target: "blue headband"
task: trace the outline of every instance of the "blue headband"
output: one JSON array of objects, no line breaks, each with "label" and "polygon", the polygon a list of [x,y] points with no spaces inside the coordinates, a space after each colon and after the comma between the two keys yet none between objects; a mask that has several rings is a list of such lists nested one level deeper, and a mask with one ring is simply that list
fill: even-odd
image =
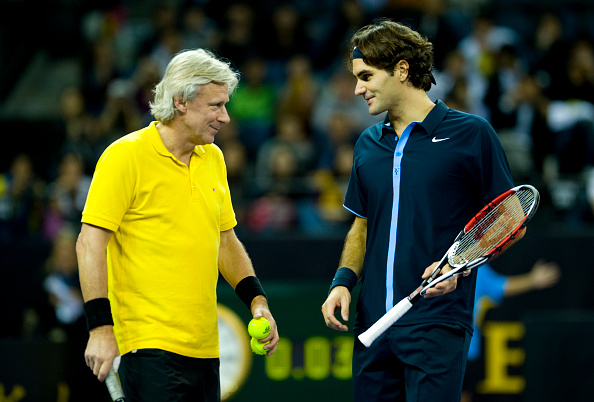
[{"label": "blue headband", "polygon": [[[353,50],[352,56],[353,60],[355,59],[362,58],[360,59],[364,58],[364,56],[362,52],[356,47],[354,47]],[[432,73],[430,71],[430,75],[431,83],[436,86],[436,82],[434,77]]]}]

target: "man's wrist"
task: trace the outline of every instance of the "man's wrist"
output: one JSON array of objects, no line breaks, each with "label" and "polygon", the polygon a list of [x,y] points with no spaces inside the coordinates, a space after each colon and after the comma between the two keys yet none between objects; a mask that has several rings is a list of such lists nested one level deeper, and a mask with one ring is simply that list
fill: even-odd
[{"label": "man's wrist", "polygon": [[109,325],[113,326],[114,324],[112,316],[110,302],[108,298],[98,298],[87,301],[84,305],[84,309],[86,318],[88,332],[100,326]]},{"label": "man's wrist", "polygon": [[343,286],[347,288],[350,293],[356,285],[358,280],[357,274],[351,269],[346,267],[340,267],[337,271],[330,286],[328,294],[337,286]]},{"label": "man's wrist", "polygon": [[252,310],[252,304],[254,300],[257,296],[262,296],[267,299],[267,297],[261,284],[258,278],[254,276],[248,276],[243,279],[236,285],[235,290],[237,296],[241,299],[248,309]]}]

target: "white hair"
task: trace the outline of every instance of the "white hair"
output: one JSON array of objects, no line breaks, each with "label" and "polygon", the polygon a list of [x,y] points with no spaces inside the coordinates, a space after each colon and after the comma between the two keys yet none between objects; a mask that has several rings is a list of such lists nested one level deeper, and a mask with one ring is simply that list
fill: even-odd
[{"label": "white hair", "polygon": [[156,120],[166,123],[170,121],[175,117],[176,110],[173,99],[179,98],[183,101],[193,101],[197,96],[198,92],[202,86],[212,82],[228,84],[228,91],[230,96],[235,90],[239,81],[239,73],[233,70],[229,62],[216,57],[212,52],[204,49],[184,50],[174,56],[168,65],[162,80],[154,87],[154,101],[149,104],[151,113]]}]

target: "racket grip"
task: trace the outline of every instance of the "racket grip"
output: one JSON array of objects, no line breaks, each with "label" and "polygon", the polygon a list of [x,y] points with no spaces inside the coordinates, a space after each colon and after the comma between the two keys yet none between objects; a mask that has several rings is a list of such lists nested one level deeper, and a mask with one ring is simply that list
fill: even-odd
[{"label": "racket grip", "polygon": [[125,402],[125,399],[122,388],[116,373],[115,372],[113,366],[112,366],[109,371],[105,381],[107,387],[110,395],[113,401],[118,402]]},{"label": "racket grip", "polygon": [[413,305],[408,298],[403,298],[398,304],[393,307],[375,323],[369,328],[358,336],[359,340],[368,348],[373,342],[376,339],[409,310]]}]

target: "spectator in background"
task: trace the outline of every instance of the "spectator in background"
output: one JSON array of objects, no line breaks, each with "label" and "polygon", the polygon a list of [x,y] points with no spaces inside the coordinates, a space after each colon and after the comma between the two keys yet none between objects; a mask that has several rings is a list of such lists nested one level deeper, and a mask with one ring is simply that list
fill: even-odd
[{"label": "spectator in background", "polygon": [[121,72],[117,69],[114,59],[114,52],[113,43],[107,39],[99,38],[90,44],[89,49],[89,54],[83,56],[82,69],[83,76],[82,83],[82,91],[85,102],[86,110],[90,113],[95,116],[99,115],[103,109],[107,96],[107,89],[110,82],[114,79],[122,76]]},{"label": "spectator in background", "polygon": [[507,45],[516,46],[520,43],[520,39],[517,33],[511,28],[496,24],[493,19],[493,10],[486,7],[472,20],[472,31],[458,42],[458,48],[461,52],[470,70],[475,71],[487,79],[491,77],[495,70],[495,56],[503,46]]},{"label": "spectator in background", "polygon": [[28,154],[20,153],[12,160],[9,170],[0,174],[0,241],[7,242],[26,240],[36,236],[41,227],[42,221],[45,184],[35,173],[31,158]]},{"label": "spectator in background", "polygon": [[153,88],[158,83],[161,78],[159,67],[150,57],[145,56],[140,58],[139,59],[131,78],[134,83],[135,89],[134,97],[136,104],[136,108],[139,110],[142,127],[148,125],[152,120],[152,116],[150,113],[149,103],[153,100]]},{"label": "spectator in background", "polygon": [[307,181],[307,177],[311,171],[315,167],[317,154],[306,127],[299,115],[287,113],[279,115],[276,124],[276,132],[274,136],[264,142],[258,151],[256,163],[255,176],[257,187],[263,192],[268,192],[273,189],[287,195],[303,193],[303,188],[308,186],[302,183]]},{"label": "spectator in background", "polygon": [[439,70],[443,69],[443,65],[446,55],[455,49],[457,45],[464,36],[468,34],[467,29],[468,29],[467,18],[461,16],[447,4],[446,0],[426,0],[421,2],[422,6],[421,12],[419,16],[419,32],[430,40],[434,46],[434,62],[435,68]]},{"label": "spectator in background", "polygon": [[348,142],[338,144],[333,152],[332,163],[329,168],[322,168],[315,172],[314,181],[318,191],[318,194],[315,205],[315,210],[310,213],[310,222],[306,228],[306,232],[314,234],[336,234],[345,235],[352,222],[352,214],[343,207],[343,202],[348,187],[348,183],[352,166],[354,151],[354,145]]},{"label": "spectator in background", "polygon": [[514,46],[508,45],[504,45],[494,54],[494,69],[491,76],[489,77],[487,91],[485,95],[485,104],[490,109],[491,124],[496,131],[512,127],[515,123],[515,117],[512,113],[514,103],[511,98],[511,94],[516,91],[526,73],[527,66],[524,60],[518,55],[518,51]]},{"label": "spectator in background", "polygon": [[238,66],[243,66],[247,61],[260,53],[258,43],[260,35],[260,27],[256,20],[255,11],[252,6],[246,3],[232,3],[225,11],[225,17],[221,27],[222,36],[218,51],[220,55],[228,59],[232,59],[234,64]]},{"label": "spectator in background", "polygon": [[75,227],[80,227],[80,221],[85,202],[89,189],[92,176],[85,174],[83,160],[80,155],[73,153],[64,155],[58,166],[58,176],[47,186],[47,209],[45,214],[44,229],[44,233],[47,238],[51,240],[55,239],[64,225],[69,224]]},{"label": "spectator in background", "polygon": [[537,19],[533,37],[528,40],[528,55],[530,62],[531,69],[538,71],[546,75],[544,78],[548,84],[554,75],[563,68],[563,57],[559,56],[564,54],[567,45],[563,25],[558,15],[553,12],[543,12]]},{"label": "spectator in background", "polygon": [[78,267],[75,248],[78,230],[70,225],[64,225],[57,233],[52,243],[51,253],[44,266],[44,277],[42,281],[42,287],[48,303],[52,308],[50,316],[46,318],[51,325],[44,324],[45,328],[49,329],[48,335],[53,341],[75,340],[80,342],[86,338],[86,328],[83,311],[83,300],[80,288],[78,273]]},{"label": "spectator in background", "polygon": [[183,12],[181,33],[182,37],[182,47],[185,49],[200,48],[213,49],[218,48],[221,40],[221,33],[216,22],[207,15],[203,8],[196,4],[190,4],[187,9]]},{"label": "spectator in background", "polygon": [[486,119],[490,118],[490,113],[487,107],[484,103],[484,98],[487,86],[487,81],[475,70],[469,68],[463,54],[459,49],[455,49],[447,54],[443,63],[443,70],[434,72],[434,74],[437,85],[433,86],[427,93],[431,100],[435,101],[441,99],[452,105],[451,107],[480,116]]},{"label": "spectator in background", "polygon": [[232,121],[222,126],[216,137],[215,142],[221,149],[225,158],[225,162],[227,170],[227,178],[230,190],[233,197],[233,203],[238,225],[237,232],[244,230],[243,225],[246,219],[247,209],[253,195],[252,176],[253,178],[253,165],[249,162],[246,149],[244,145],[239,139],[239,130],[235,121]]},{"label": "spectator in background", "polygon": [[589,40],[580,38],[569,44],[568,52],[564,67],[561,74],[556,74],[552,75],[550,92],[549,96],[554,100],[582,100],[594,104],[594,44]]},{"label": "spectator in background", "polygon": [[79,155],[83,158],[85,172],[92,172],[102,150],[96,141],[99,136],[99,125],[96,117],[90,114],[86,109],[86,104],[84,96],[80,88],[73,86],[64,89],[61,94],[60,101],[60,105],[61,119],[59,123],[64,134],[64,139],[59,151],[58,160],[54,164],[58,165],[60,160],[66,155],[70,153],[75,153]]},{"label": "spectator in background", "polygon": [[[230,190],[233,195],[235,213],[238,223],[243,224],[245,220],[247,205],[249,204],[250,190],[249,185],[250,171],[247,160],[247,154],[245,148],[242,143],[237,140],[231,140],[220,148],[224,152],[227,169],[227,178]],[[241,226],[238,230],[242,230]]]},{"label": "spectator in background", "polygon": [[129,132],[137,130],[142,125],[142,112],[137,103],[136,96],[138,89],[134,80],[119,78],[111,81],[107,90],[107,98],[102,112],[99,117],[98,121],[101,133],[100,138],[100,153],[112,142]]},{"label": "spectator in background", "polygon": [[[484,102],[487,90],[489,80],[495,74],[496,68],[496,55],[504,45],[518,46],[519,42],[518,34],[511,28],[495,24],[493,18],[493,10],[485,8],[473,19],[471,32],[459,41],[457,48],[462,56],[465,72],[471,76],[473,82],[467,81],[467,89],[473,91],[473,96],[469,99],[470,105],[477,101],[481,104]],[[492,120],[490,114],[478,113],[478,111],[470,111],[490,121]]]},{"label": "spectator in background", "polygon": [[[142,36],[141,41],[138,45],[137,55],[140,57],[147,55],[151,55],[168,34],[179,29],[178,22],[180,11],[177,2],[166,1],[164,2],[149,3],[147,11],[148,11],[149,31]],[[161,76],[164,72],[166,65],[159,64]],[[162,59],[156,58],[158,61],[162,62]]]},{"label": "spectator in background", "polygon": [[512,45],[503,45],[495,55],[495,69],[488,82],[487,92],[485,96],[485,104],[489,108],[492,125],[497,132],[508,158],[514,179],[523,181],[530,178],[533,169],[531,157],[531,135],[530,128],[534,115],[534,110],[528,110],[520,104],[522,92],[521,85],[527,73],[527,61],[518,54],[518,50]]},{"label": "spectator in background", "polygon": [[318,83],[313,73],[311,62],[309,58],[302,54],[298,54],[289,59],[286,65],[287,75],[286,81],[280,88],[277,106],[277,114],[286,114],[290,113],[299,118],[305,126],[307,130],[311,130],[313,111],[316,105],[316,101],[318,97],[319,89]]},{"label": "spectator in background", "polygon": [[551,158],[555,158],[554,149],[555,138],[547,123],[547,118],[550,101],[544,94],[542,82],[536,74],[526,74],[516,87],[505,95],[505,100],[500,102],[506,104],[506,112],[509,116],[509,127],[501,128],[498,133],[507,153],[514,176],[520,179],[539,179],[550,180],[549,167]]},{"label": "spectator in background", "polygon": [[550,164],[550,160],[554,155],[554,138],[547,122],[548,109],[550,101],[544,92],[545,87],[538,72],[534,72],[526,75],[522,80],[516,91],[510,96],[514,106],[513,108],[516,115],[516,123],[514,129],[518,131],[521,137],[528,133],[530,138],[526,141],[530,144],[532,166],[534,175],[546,181],[548,173],[546,166]]},{"label": "spectator in background", "polygon": [[551,100],[547,112],[547,123],[554,136],[554,154],[558,179],[548,184],[554,207],[561,213],[562,219],[574,226],[580,226],[585,222],[591,222],[594,216],[591,206],[594,181],[594,77],[594,48],[591,41],[578,38],[567,45],[567,57],[563,58],[565,67],[551,77],[551,84],[547,92]]},{"label": "spectator in background", "polygon": [[149,56],[159,68],[161,75],[164,74],[169,60],[175,55],[183,49],[183,39],[182,34],[177,26],[173,26],[161,31],[156,43],[154,45],[150,52]]},{"label": "spectator in background", "polygon": [[267,69],[268,65],[264,59],[257,57],[252,57],[243,64],[243,81],[234,95],[233,100],[228,106],[229,114],[238,124],[240,141],[244,144],[250,161],[255,161],[258,148],[262,145],[265,140],[272,136],[274,127],[277,94],[275,88],[266,81]]},{"label": "spectator in background", "polygon": [[554,161],[550,170],[548,186],[554,208],[558,211],[563,221],[579,226],[592,219],[592,212],[585,201],[583,189],[586,183],[590,183],[590,179],[594,166],[594,104],[583,100],[573,99],[569,100],[551,100],[547,109],[547,125],[553,135]]},{"label": "spectator in background", "polygon": [[333,111],[328,117],[328,120],[324,131],[317,133],[317,145],[319,150],[318,169],[323,170],[333,171],[335,168],[336,159],[339,149],[351,146],[355,144],[358,133],[357,128],[358,124],[356,124],[352,115],[347,114],[348,112]]},{"label": "spectator in background", "polygon": [[270,82],[274,85],[280,85],[284,82],[291,79],[290,75],[292,71],[287,71],[287,67],[295,56],[302,55],[303,59],[310,63],[310,51],[311,47],[305,31],[305,25],[301,14],[291,3],[282,3],[274,7],[269,21],[266,24],[267,28],[265,34],[265,39],[259,45],[262,51],[262,55],[266,60],[269,66],[269,76]]},{"label": "spectator in background", "polygon": [[298,227],[300,223],[299,214],[299,207],[303,200],[311,196],[314,190],[312,186],[310,175],[311,170],[315,165],[317,154],[304,123],[298,115],[288,113],[279,115],[274,136],[266,140],[258,150],[253,179],[251,187],[254,193],[254,199],[249,208],[246,218],[248,228],[261,234],[275,234],[292,230]]},{"label": "spectator in background", "polygon": [[561,273],[557,263],[540,260],[534,264],[528,273],[506,276],[496,272],[488,263],[478,269],[475,294],[474,315],[474,330],[469,349],[468,360],[461,402],[471,402],[473,398],[477,381],[482,371],[478,365],[482,352],[482,337],[480,329],[488,309],[502,302],[504,298],[512,297],[529,292],[548,288],[554,286],[559,280]]},{"label": "spectator in background", "polygon": [[264,177],[260,176],[255,179],[258,191],[261,195],[256,197],[250,206],[246,217],[246,221],[249,229],[261,234],[275,234],[288,231],[295,228],[297,223],[297,212],[296,199],[300,193],[298,170],[298,160],[290,145],[285,143],[278,143],[267,150],[266,159],[270,175]]},{"label": "spectator in background", "polygon": [[344,68],[339,68],[334,71],[330,77],[327,85],[321,85],[319,96],[317,96],[315,107],[312,117],[312,127],[316,136],[320,137],[331,136],[329,121],[337,114],[348,116],[352,123],[353,137],[355,137],[366,128],[380,120],[380,117],[370,115],[365,104],[353,95],[352,89],[356,79]]},{"label": "spectator in background", "polygon": [[358,30],[358,28],[366,23],[368,17],[361,4],[358,0],[343,0],[337,6],[337,8],[327,5],[330,9],[325,13],[320,13],[316,16],[321,18],[319,35],[312,39],[310,50],[316,71],[333,73],[331,71],[343,71],[342,62],[342,50],[347,47],[351,36]]}]

